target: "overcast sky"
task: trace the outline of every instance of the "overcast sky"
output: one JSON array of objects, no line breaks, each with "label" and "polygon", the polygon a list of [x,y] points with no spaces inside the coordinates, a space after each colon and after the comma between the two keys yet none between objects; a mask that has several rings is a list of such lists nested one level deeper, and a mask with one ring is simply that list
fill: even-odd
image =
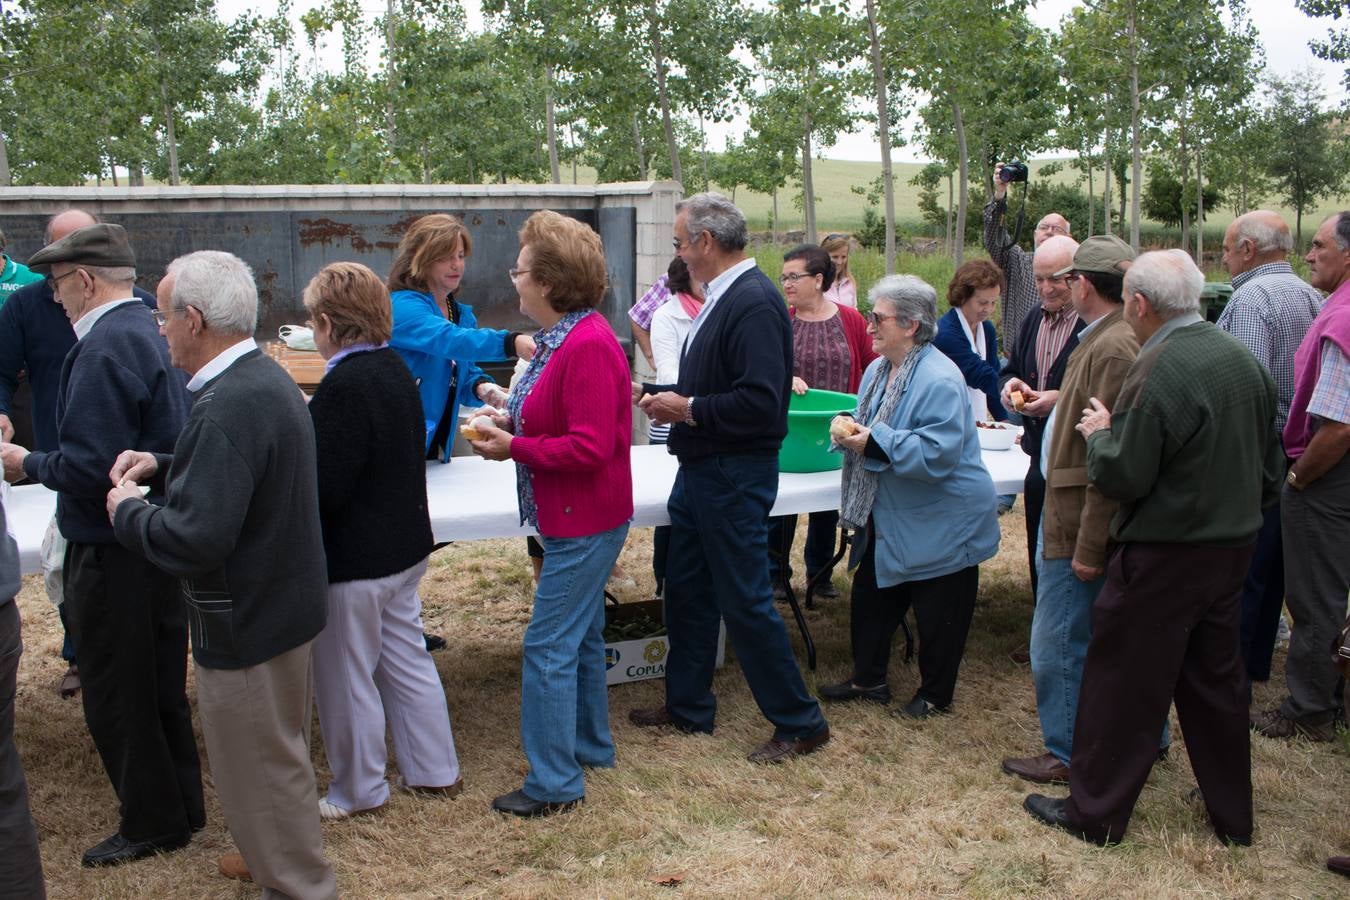
[{"label": "overcast sky", "polygon": [[[1326,35],[1328,20],[1313,20],[1297,10],[1293,0],[1255,0],[1248,8],[1266,51],[1267,70],[1274,74],[1285,76],[1310,68],[1322,79],[1330,102],[1339,103],[1347,96],[1343,84],[1344,66],[1325,62],[1314,57],[1308,47],[1308,40]],[[865,126],[857,133],[843,136],[821,154],[834,159],[875,160],[879,158],[879,147],[870,127]],[[1039,0],[1031,11],[1031,18],[1043,27],[1057,30],[1059,21],[1066,12],[1083,4],[1078,0]],[[728,136],[740,138],[747,127],[744,117],[729,123],[709,125],[709,149],[721,150]],[[256,9],[256,4],[248,0],[216,0],[220,16],[229,19],[242,12]],[[462,0],[467,11],[470,27],[478,31],[482,26],[478,0]],[[320,53],[335,66],[340,64],[340,42],[334,37]],[[368,17],[381,16],[386,8],[384,0],[359,0]],[[313,0],[294,0],[293,16],[297,21],[300,14],[318,4]],[[901,146],[893,154],[898,161],[921,160],[912,149]],[[372,32],[371,44],[378,44],[381,36]],[[861,0],[854,0],[853,5],[861,9]],[[1004,52],[1015,53],[1015,48],[1005,48]]]}]

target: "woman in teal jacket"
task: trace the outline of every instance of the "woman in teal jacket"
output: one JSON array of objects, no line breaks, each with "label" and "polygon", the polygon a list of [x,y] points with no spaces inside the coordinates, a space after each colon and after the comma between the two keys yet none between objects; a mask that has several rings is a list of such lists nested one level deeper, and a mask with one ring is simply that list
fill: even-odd
[{"label": "woman in teal jacket", "polygon": [[476,406],[486,403],[501,408],[507,395],[477,364],[483,362],[505,362],[517,356],[527,360],[533,355],[534,343],[531,337],[517,332],[477,328],[472,308],[455,300],[472,244],[466,228],[455,216],[432,213],[413,222],[400,243],[387,283],[392,299],[393,329],[390,344],[401,356],[418,383],[425,424],[427,458],[447,462],[454,442],[456,413],[459,405]]},{"label": "woman in teal jacket", "polygon": [[845,452],[840,518],[856,531],[852,550],[857,563],[851,598],[852,678],[820,689],[822,698],[839,701],[861,699],[889,703],[890,691],[886,681],[892,638],[908,609],[914,607],[919,633],[920,686],[900,714],[919,719],[950,708],[978,589],[978,564],[996,554],[1000,538],[992,479],[983,464],[965,381],[958,367],[931,343],[938,325],[935,290],[914,275],[882,278],[870,293],[872,308],[868,326],[878,355],[860,382],[858,406],[851,423],[854,433],[837,441]]}]

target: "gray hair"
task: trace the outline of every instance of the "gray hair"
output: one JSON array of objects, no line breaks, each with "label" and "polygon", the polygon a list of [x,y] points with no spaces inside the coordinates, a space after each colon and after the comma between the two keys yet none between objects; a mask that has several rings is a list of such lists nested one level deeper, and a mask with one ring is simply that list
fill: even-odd
[{"label": "gray hair", "polygon": [[744,249],[748,242],[748,227],[743,213],[724,195],[714,192],[707,192],[694,195],[676,203],[676,215],[682,212],[687,213],[686,226],[691,238],[705,231],[709,232],[718,246],[727,251],[736,251]]},{"label": "gray hair", "polygon": [[82,269],[96,279],[113,284],[123,284],[134,282],[136,275],[136,268],[128,266],[120,266],[114,267],[102,266],[82,265],[75,263],[76,267]]},{"label": "gray hair", "polygon": [[1337,218],[1334,234],[1338,246],[1341,251],[1350,251],[1350,210],[1346,210],[1335,214]]},{"label": "gray hair", "polygon": [[1293,239],[1288,227],[1282,224],[1278,228],[1255,215],[1237,220],[1234,236],[1234,244],[1246,239],[1252,242],[1257,253],[1262,254],[1277,251],[1288,253],[1293,249]]},{"label": "gray hair", "polygon": [[257,327],[258,295],[251,268],[242,260],[230,253],[219,251],[197,251],[178,258],[169,264],[165,276],[174,278],[171,300],[174,308],[193,306],[200,311],[207,326],[227,334],[251,335]]},{"label": "gray hair", "polygon": [[1200,312],[1200,297],[1205,281],[1204,275],[1186,252],[1176,249],[1147,252],[1136,258],[1125,275],[1125,293],[1127,297],[1137,293],[1147,298],[1162,320],[1168,320],[1183,314]]},{"label": "gray hair", "polygon": [[936,290],[916,275],[893,275],[882,278],[869,290],[869,300],[873,307],[880,301],[888,302],[894,309],[898,322],[914,322],[918,324],[914,339],[916,346],[930,343],[936,335],[938,318]]}]

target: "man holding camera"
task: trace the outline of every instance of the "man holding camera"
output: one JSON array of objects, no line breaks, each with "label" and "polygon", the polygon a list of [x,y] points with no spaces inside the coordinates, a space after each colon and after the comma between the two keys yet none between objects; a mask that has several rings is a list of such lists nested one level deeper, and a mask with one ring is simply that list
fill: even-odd
[{"label": "man holding camera", "polygon": [[[993,196],[984,209],[983,244],[992,261],[1003,271],[1007,284],[1003,299],[999,329],[1002,343],[1006,346],[1018,336],[1022,321],[1039,300],[1033,277],[1033,254],[1016,245],[1011,239],[1004,224],[1008,186],[1014,182],[1026,182],[1028,177],[1027,166],[1015,160],[1007,164],[995,163]],[[1035,248],[1053,235],[1071,235],[1068,219],[1058,213],[1052,212],[1043,217],[1036,226],[1033,238]]]}]

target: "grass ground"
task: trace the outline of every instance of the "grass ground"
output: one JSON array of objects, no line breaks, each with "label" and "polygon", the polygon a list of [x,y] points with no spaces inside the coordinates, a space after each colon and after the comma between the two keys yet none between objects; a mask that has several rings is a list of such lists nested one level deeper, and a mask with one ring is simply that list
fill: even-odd
[{"label": "grass ground", "polygon": [[[834,739],[822,752],[773,769],[751,766],[743,755],[769,735],[732,658],[715,678],[721,711],[715,736],[691,737],[635,729],[625,719],[628,709],[661,702],[661,682],[626,684],[609,691],[618,768],[588,773],[585,807],[555,819],[523,821],[490,812],[490,798],[518,786],[525,768],[518,740],[520,640],[529,615],[530,582],[523,540],[457,544],[435,554],[424,588],[426,626],[451,644],[435,657],[447,694],[468,789],[452,802],[395,794],[382,815],[325,825],[325,842],[343,896],[368,898],[474,896],[545,897],[774,896],[829,897],[1345,897],[1346,882],[1322,868],[1326,855],[1350,851],[1350,823],[1341,800],[1350,794],[1350,737],[1328,746],[1252,738],[1257,835],[1252,849],[1227,849],[1213,838],[1202,810],[1184,800],[1194,783],[1179,735],[1170,760],[1154,768],[1123,846],[1100,850],[1034,823],[1019,807],[1030,786],[1000,773],[999,759],[1040,749],[1030,672],[1008,660],[1008,652],[1025,643],[1031,610],[1019,505],[1003,522],[1004,543],[997,557],[982,567],[980,599],[952,715],[919,724],[899,721],[877,706],[828,708]],[[116,828],[115,801],[83,724],[78,701],[61,701],[53,689],[61,672],[59,627],[37,579],[27,578],[20,599],[27,649],[18,672],[17,729],[52,898],[252,898],[258,891],[217,877],[214,860],[232,848],[207,777],[208,827],[183,851],[112,870],[81,870],[79,853]],[[807,677],[811,687],[848,674],[848,605],[836,600],[807,613],[819,649],[820,671]],[[650,594],[650,529],[632,533],[621,562],[639,584],[627,601]],[[897,651],[890,676],[895,693],[907,699],[918,680]],[[1283,690],[1280,677],[1258,688],[1258,702],[1271,703]],[[321,790],[329,777],[316,728],[314,754]]]}]

